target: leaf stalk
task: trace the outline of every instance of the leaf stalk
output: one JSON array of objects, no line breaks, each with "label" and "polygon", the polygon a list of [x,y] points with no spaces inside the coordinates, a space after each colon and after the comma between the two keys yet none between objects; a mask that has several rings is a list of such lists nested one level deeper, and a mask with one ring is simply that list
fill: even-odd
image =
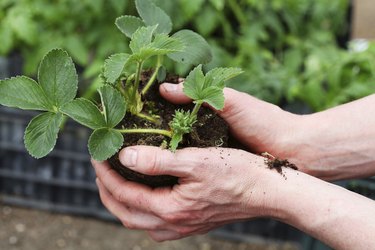
[{"label": "leaf stalk", "polygon": [[151,122],[158,125],[160,124],[160,120],[148,115],[142,113],[139,113],[135,114],[135,115],[141,118]]},{"label": "leaf stalk", "polygon": [[167,136],[167,137],[172,138],[172,132],[167,130],[159,129],[116,129],[121,133],[125,134],[138,133],[155,134],[157,134]]},{"label": "leaf stalk", "polygon": [[157,76],[159,70],[162,65],[163,57],[164,56],[158,55],[157,58],[157,64],[153,73],[153,74],[143,89],[141,93],[144,96],[147,92],[154,82]]},{"label": "leaf stalk", "polygon": [[195,105],[191,114],[191,117],[197,117],[198,112],[203,103],[201,101],[197,101],[196,100]]}]

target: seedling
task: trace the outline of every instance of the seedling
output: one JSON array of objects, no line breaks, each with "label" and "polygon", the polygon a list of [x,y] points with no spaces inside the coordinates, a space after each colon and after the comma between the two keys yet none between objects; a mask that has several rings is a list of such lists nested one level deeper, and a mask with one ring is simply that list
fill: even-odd
[{"label": "seedling", "polygon": [[[184,135],[191,132],[196,121],[198,112],[204,102],[219,110],[224,107],[224,96],[223,91],[225,81],[241,73],[241,69],[233,68],[216,68],[204,75],[201,64],[209,61],[211,56],[208,44],[202,37],[192,31],[183,30],[169,36],[172,28],[172,24],[169,17],[149,0],[136,0],[136,7],[141,18],[129,16],[119,17],[116,21],[117,26],[130,40],[129,46],[131,50],[131,54],[123,53],[112,55],[105,62],[103,68],[104,85],[98,89],[101,105],[96,105],[93,101],[83,98],[76,98],[78,86],[78,77],[72,60],[66,52],[60,49],[55,49],[49,52],[43,59],[38,70],[38,82],[24,76],[20,76],[0,81],[0,104],[21,109],[43,111],[39,115],[32,119],[25,131],[24,142],[29,153],[38,159],[45,156],[52,151],[56,143],[57,137],[65,117],[69,117],[81,124],[93,130],[88,143],[89,152],[93,158],[100,161],[110,158],[122,147],[128,133],[144,133],[159,134],[169,138],[169,147],[172,151],[176,150]],[[184,84],[184,93],[194,101],[196,107],[191,111],[176,110],[173,120],[169,124],[169,130],[159,129],[158,127],[160,117],[154,111],[144,110],[146,100],[142,99],[155,81],[162,68],[162,63],[165,55],[179,63],[199,64],[187,77]],[[126,128],[118,126],[125,117],[126,113],[137,116],[155,124],[155,128]],[[146,84],[140,87],[140,80],[145,62],[156,58],[156,62],[152,68],[153,73]]]}]

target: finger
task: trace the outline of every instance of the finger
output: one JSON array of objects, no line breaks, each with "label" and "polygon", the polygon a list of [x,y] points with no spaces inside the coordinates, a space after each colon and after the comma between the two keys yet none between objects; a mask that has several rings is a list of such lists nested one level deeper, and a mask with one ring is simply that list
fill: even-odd
[{"label": "finger", "polygon": [[[223,110],[216,110],[208,105],[212,109],[216,111],[220,116],[228,122],[233,117],[237,120],[237,114],[241,113],[245,110],[247,110],[249,106],[253,103],[262,102],[251,96],[235,90],[230,88],[224,88],[225,104]],[[178,104],[183,104],[190,103],[192,100],[186,96],[183,92],[183,82],[178,84],[166,83],[160,84],[159,90],[162,97],[173,103]]]},{"label": "finger", "polygon": [[193,235],[200,234],[205,234],[215,227],[201,227],[203,228],[195,229],[196,230],[189,229],[179,228],[167,230],[151,230],[147,231],[147,232],[152,239],[159,242],[170,240],[175,240],[179,239]]},{"label": "finger", "polygon": [[149,230],[156,230],[165,227],[165,222],[159,218],[153,215],[146,213],[140,212],[139,210],[135,210],[130,207],[123,204],[115,199],[112,195],[101,182],[97,177],[96,182],[98,187],[101,200],[106,208],[116,217],[121,221],[124,226],[130,229]]},{"label": "finger", "polygon": [[92,163],[95,169],[97,176],[103,185],[112,195],[115,199],[125,205],[133,207],[139,209],[144,212],[148,212],[152,213],[162,211],[164,201],[165,202],[169,202],[168,198],[168,194],[171,192],[171,188],[165,188],[151,189],[150,187],[134,182],[128,181],[119,175],[109,166],[108,162],[99,162],[92,160]]},{"label": "finger", "polygon": [[124,149],[120,152],[119,157],[121,163],[125,166],[135,171],[150,175],[170,175],[178,177],[187,177],[191,176],[192,170],[199,162],[191,156],[181,152],[181,150],[174,153],[169,150],[162,149],[158,147],[144,146],[132,146]]},{"label": "finger", "polygon": [[[214,171],[229,171],[229,165],[243,165],[242,161],[246,159],[253,160],[257,160],[257,156],[253,155],[241,150],[225,148],[186,148],[178,150],[174,153],[168,150],[162,149],[158,147],[146,146],[133,146],[123,149],[120,153],[119,158],[122,164],[135,171],[148,175],[171,175],[179,177],[179,184],[199,181],[206,171],[213,171],[212,167],[216,167]],[[217,169],[218,166],[224,166],[224,168]]]},{"label": "finger", "polygon": [[175,240],[183,238],[183,236],[178,233],[174,231],[164,230],[154,230],[152,231],[148,231],[148,235],[154,240],[158,242],[161,242],[169,240]]},{"label": "finger", "polygon": [[160,93],[162,97],[171,102],[177,104],[183,104],[190,103],[192,100],[186,96],[183,92],[183,83],[176,84],[170,83],[164,83],[160,85],[159,90]]}]

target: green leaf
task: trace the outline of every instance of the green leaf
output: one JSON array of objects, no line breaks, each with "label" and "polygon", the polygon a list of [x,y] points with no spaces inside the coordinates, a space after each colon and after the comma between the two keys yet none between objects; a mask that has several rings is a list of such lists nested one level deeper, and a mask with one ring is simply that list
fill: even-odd
[{"label": "green leaf", "polygon": [[174,52],[183,51],[185,47],[181,40],[177,38],[173,37],[169,37],[168,35],[164,34],[157,34],[155,37],[155,38],[151,44],[150,43],[149,47],[154,48],[159,50],[163,50],[165,53]]},{"label": "green leaf", "polygon": [[202,102],[206,102],[214,108],[220,111],[224,106],[224,95],[223,90],[225,86],[224,82],[229,79],[234,77],[243,72],[238,68],[216,68],[210,71],[204,76],[202,69],[202,65],[198,65],[194,70],[190,72],[185,81],[183,90],[186,95],[191,98],[195,101]]},{"label": "green leaf", "polygon": [[215,109],[217,110],[221,110],[224,108],[225,96],[224,98],[223,88],[219,87],[211,86],[202,91],[201,96],[201,101],[208,103],[211,106]]},{"label": "green leaf", "polygon": [[180,40],[175,38],[169,37],[165,34],[157,34],[155,37],[154,41],[148,45],[140,49],[140,51],[131,57],[135,57],[135,60],[145,60],[150,57],[153,56],[160,55],[164,55],[175,52],[184,50],[184,46]]},{"label": "green leaf", "polygon": [[171,36],[177,38],[183,43],[185,47],[183,51],[170,54],[168,56],[172,59],[177,62],[185,63],[195,65],[209,63],[212,59],[212,54],[209,45],[203,37],[196,33],[190,30],[182,30]]},{"label": "green leaf", "polygon": [[63,44],[64,48],[67,49],[67,50],[74,60],[74,61],[82,66],[86,66],[89,62],[89,51],[88,47],[84,42],[84,38],[81,36],[74,34],[68,36],[64,39]]},{"label": "green leaf", "polygon": [[201,12],[205,4],[206,6],[206,0],[179,0],[179,8],[181,9],[178,14],[186,18],[186,20],[194,20],[195,16]]},{"label": "green leaf", "polygon": [[129,2],[127,1],[111,0],[110,1],[110,2],[115,10],[117,14],[123,13],[126,9],[128,5]]},{"label": "green leaf", "polygon": [[184,133],[185,134],[187,134],[191,132],[193,128],[194,123],[196,122],[196,116],[191,115],[190,111],[178,110],[176,110],[172,120],[169,124],[170,129],[171,127],[172,133],[172,137],[169,145],[171,150],[174,151],[177,149],[178,144],[182,141]]},{"label": "green leaf", "polygon": [[225,3],[225,0],[210,0],[211,3],[217,10],[222,11],[224,7]]},{"label": "green leaf", "polygon": [[2,20],[1,24],[0,22],[0,45],[1,43],[0,50],[0,55],[5,55],[9,53],[9,52],[15,44],[14,39],[15,41],[14,35],[12,31],[7,24],[9,22],[5,22],[5,20]]},{"label": "green leaf", "polygon": [[64,116],[60,113],[56,113],[48,112],[40,115],[31,120],[25,131],[24,141],[26,148],[31,155],[36,158],[40,158],[45,156],[52,151],[56,143],[58,132]]},{"label": "green leaf", "polygon": [[88,145],[89,151],[91,155],[95,160],[99,161],[103,161],[109,158],[115,154],[120,149],[123,144],[124,139],[121,133],[115,130],[108,128],[102,128],[94,131],[89,139]]},{"label": "green leaf", "polygon": [[105,117],[106,123],[108,128],[113,128],[124,118],[126,110],[126,104],[124,98],[121,94],[120,92],[109,86],[103,86],[105,87],[101,87],[98,91],[101,97],[101,100],[103,108],[103,112]]},{"label": "green leaf", "polygon": [[125,16],[118,17],[115,22],[116,25],[119,30],[128,37],[131,38],[134,32],[139,28],[145,25],[143,21],[140,18],[132,16],[125,15]]},{"label": "green leaf", "polygon": [[172,136],[171,141],[170,139],[169,147],[172,152],[175,152],[177,148],[179,143],[183,140],[183,135],[185,134],[178,133],[174,133]]},{"label": "green leaf", "polygon": [[152,38],[156,28],[157,28],[157,25],[154,26],[142,27],[141,27],[135,31],[133,35],[129,44],[129,46],[133,53],[139,53],[141,49],[150,44],[152,40]]},{"label": "green leaf", "polygon": [[39,84],[32,79],[24,76],[20,76],[0,81],[0,104],[10,107],[14,107],[26,110],[34,110],[49,111],[53,111],[53,106],[49,102],[44,92]]},{"label": "green leaf", "polygon": [[224,87],[224,82],[239,75],[239,74],[243,73],[242,69],[238,68],[214,68],[207,73],[206,76],[205,86],[220,86]]},{"label": "green leaf", "polygon": [[74,99],[76,95],[78,86],[78,78],[74,64],[72,60],[69,56],[66,51],[59,49],[53,49],[43,58],[38,71],[38,78],[40,84],[47,96],[50,100],[55,106],[60,107],[64,104]]},{"label": "green leaf", "polygon": [[202,65],[199,65],[192,70],[186,78],[184,82],[183,91],[187,96],[194,100],[198,100],[202,99],[200,94],[202,93],[205,80],[205,77],[202,70]]},{"label": "green leaf", "polygon": [[120,54],[115,54],[110,56],[109,58],[105,60],[104,67],[104,76],[107,80],[108,82],[112,84],[116,82],[121,75],[128,60],[130,56],[129,54],[123,53],[118,53]]},{"label": "green leaf", "polygon": [[30,11],[26,10],[26,8],[12,8],[9,12],[9,16],[11,21],[8,22],[16,35],[21,39],[27,43],[29,45],[34,45],[37,43],[38,33],[38,27],[36,22],[34,21]]},{"label": "green leaf", "polygon": [[107,127],[105,119],[103,115],[95,104],[88,100],[83,98],[79,98],[65,104],[60,110],[65,114],[71,118],[79,123],[92,129],[96,129],[100,128]]},{"label": "green leaf", "polygon": [[164,82],[166,78],[167,74],[167,71],[165,67],[163,66],[161,66],[158,71],[157,76],[158,83],[159,82]]},{"label": "green leaf", "polygon": [[147,26],[151,26],[158,25],[156,31],[156,33],[164,33],[169,34],[172,30],[172,23],[170,17],[160,8],[155,5],[152,1],[148,0],[136,0],[136,7],[139,14]]}]

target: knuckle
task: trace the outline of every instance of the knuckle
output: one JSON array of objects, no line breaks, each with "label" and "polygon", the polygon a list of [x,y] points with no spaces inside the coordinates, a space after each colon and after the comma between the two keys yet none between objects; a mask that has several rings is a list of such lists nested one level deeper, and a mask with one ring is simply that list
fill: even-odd
[{"label": "knuckle", "polygon": [[180,228],[176,228],[175,230],[177,234],[181,236],[185,236],[191,234],[194,230],[190,228],[186,227],[178,227]]},{"label": "knuckle", "polygon": [[152,240],[153,240],[157,242],[162,242],[165,240],[158,235],[158,234],[153,231],[149,231],[147,232],[149,236]]},{"label": "knuckle", "polygon": [[114,188],[113,192],[113,196],[117,201],[121,202],[125,202],[125,197],[124,190],[120,187],[118,186]]},{"label": "knuckle", "polygon": [[166,221],[167,223],[174,224],[179,224],[183,219],[179,213],[172,212],[170,213],[166,213],[162,215],[162,219]]},{"label": "knuckle", "polygon": [[159,168],[161,167],[161,158],[159,154],[155,152],[151,157],[151,159],[149,159],[148,166],[149,166],[148,170],[149,174],[154,175],[159,173],[160,172]]},{"label": "knuckle", "polygon": [[124,219],[122,219],[120,220],[123,226],[129,229],[136,229],[136,226],[132,223],[131,222]]}]

